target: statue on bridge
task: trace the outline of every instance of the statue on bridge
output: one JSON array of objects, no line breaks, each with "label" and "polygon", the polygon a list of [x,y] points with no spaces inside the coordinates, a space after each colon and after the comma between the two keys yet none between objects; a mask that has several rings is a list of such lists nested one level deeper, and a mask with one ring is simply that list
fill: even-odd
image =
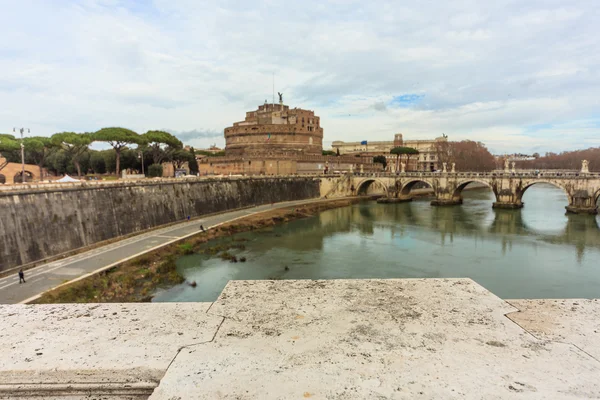
[{"label": "statue on bridge", "polygon": [[455,163],[453,163],[455,162],[451,163],[451,173],[456,173],[455,167]]},{"label": "statue on bridge", "polygon": [[404,162],[401,162],[401,173],[405,173],[405,169],[406,165]]},{"label": "statue on bridge", "polygon": [[364,172],[363,164],[360,164],[360,173],[363,174]]},{"label": "statue on bridge", "polygon": [[516,164],[513,160],[512,164],[512,168],[511,172],[513,173],[517,173],[516,172],[515,166]]},{"label": "statue on bridge", "polygon": [[442,164],[443,169],[442,171],[443,173],[447,173],[447,164],[448,163],[444,162]]},{"label": "statue on bridge", "polygon": [[582,164],[581,173],[589,173],[589,165],[588,160],[582,160]]},{"label": "statue on bridge", "polygon": [[509,160],[507,159],[505,159],[504,166],[504,172],[508,173],[510,172],[509,167],[510,167],[509,164]]}]

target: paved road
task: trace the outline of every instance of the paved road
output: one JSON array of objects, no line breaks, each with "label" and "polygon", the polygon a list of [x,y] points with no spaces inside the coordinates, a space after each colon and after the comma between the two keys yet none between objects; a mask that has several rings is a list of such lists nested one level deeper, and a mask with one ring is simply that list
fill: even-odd
[{"label": "paved road", "polygon": [[239,218],[269,210],[314,202],[314,200],[309,200],[279,203],[272,205],[266,205],[214,215],[155,230],[100,247],[63,259],[44,264],[25,271],[26,283],[20,285],[17,274],[6,277],[0,279],[0,304],[11,304],[23,302],[63,283],[75,279],[152,250],[156,248],[198,232],[201,224],[207,229]]}]

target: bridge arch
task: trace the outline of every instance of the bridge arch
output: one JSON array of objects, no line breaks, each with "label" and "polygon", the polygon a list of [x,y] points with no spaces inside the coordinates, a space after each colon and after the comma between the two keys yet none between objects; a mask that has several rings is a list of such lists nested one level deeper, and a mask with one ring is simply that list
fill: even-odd
[{"label": "bridge arch", "polygon": [[458,182],[457,186],[453,194],[453,198],[459,198],[462,196],[462,192],[466,187],[467,186],[472,183],[479,183],[484,185],[493,191],[493,189],[489,182],[484,180],[479,179],[475,179],[469,178],[470,179],[463,180]]},{"label": "bridge arch", "polygon": [[359,195],[367,195],[370,188],[374,185],[381,188],[383,193],[388,194],[388,189],[384,182],[378,179],[373,178],[369,178],[359,182],[356,189],[356,193]]},{"label": "bridge arch", "polygon": [[543,183],[548,184],[557,188],[560,188],[566,195],[569,202],[570,203],[572,199],[571,200],[571,196],[565,187],[557,183],[550,180],[542,179],[534,181],[532,181],[528,182],[517,194],[518,201],[521,202],[524,194],[525,194],[526,190],[535,185]]},{"label": "bridge arch", "polygon": [[429,186],[427,187],[433,188],[433,187],[432,183],[425,179],[422,179],[416,178],[404,183],[403,183],[398,193],[402,196],[408,196],[415,185],[419,183],[424,183]]}]

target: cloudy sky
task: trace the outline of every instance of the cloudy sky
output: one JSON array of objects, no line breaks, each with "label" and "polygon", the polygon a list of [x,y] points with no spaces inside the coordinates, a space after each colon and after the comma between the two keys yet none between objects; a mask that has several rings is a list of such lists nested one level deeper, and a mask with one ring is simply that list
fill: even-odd
[{"label": "cloudy sky", "polygon": [[494,152],[543,152],[600,146],[600,9],[596,0],[524,0],[333,1],[89,0],[0,0],[0,132],[10,132],[14,126],[28,126],[35,135],[49,135],[61,131],[93,131],[105,126],[124,126],[142,133],[153,128],[176,132],[183,141],[198,147],[224,144],[223,129],[272,96],[272,77],[275,73],[275,90],[283,92],[286,105],[311,109],[321,116],[327,146],[334,140],[391,140],[398,131],[408,139],[425,139],[447,134],[453,140],[482,140]]}]

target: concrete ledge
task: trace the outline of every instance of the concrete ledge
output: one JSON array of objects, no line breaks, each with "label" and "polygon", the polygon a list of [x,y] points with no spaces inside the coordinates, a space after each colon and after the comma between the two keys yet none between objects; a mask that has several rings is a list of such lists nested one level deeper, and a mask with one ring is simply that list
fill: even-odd
[{"label": "concrete ledge", "polygon": [[406,279],[398,280],[258,281],[234,281],[229,283],[208,313],[225,316],[225,320],[214,341],[189,348],[179,354],[150,399],[161,400],[176,397],[201,399],[232,398],[288,399],[293,398],[335,399],[492,398],[587,398],[600,396],[600,384],[595,376],[600,372],[600,363],[572,344],[539,340],[504,316],[516,309],[469,279]]},{"label": "concrete ledge", "polygon": [[211,303],[144,303],[140,304],[96,304],[20,305],[0,306],[0,346],[2,353],[0,360],[0,398],[77,398],[127,398],[147,398],[163,376],[168,367],[182,347],[211,341],[222,321],[222,317],[206,315]]},{"label": "concrete ledge", "polygon": [[600,362],[600,300],[596,299],[529,299],[525,300],[506,300],[519,310],[506,316],[518,324],[540,340],[548,340],[560,342],[571,343],[586,352]]},{"label": "concrete ledge", "polygon": [[506,302],[469,279],[392,279],[368,280],[230,281],[215,303],[22,305],[0,306],[0,398],[141,399],[151,394],[151,400],[236,398],[243,399],[356,399],[471,398],[584,399],[600,397],[600,362],[597,358],[600,304],[597,300],[513,300]]},{"label": "concrete ledge", "polygon": [[152,382],[142,383],[127,383],[129,384],[117,383],[55,384],[21,384],[17,383],[5,385],[0,385],[0,399],[12,399],[16,398],[25,399],[58,399],[80,400],[93,398],[110,399],[148,399],[156,387],[156,383]]}]

